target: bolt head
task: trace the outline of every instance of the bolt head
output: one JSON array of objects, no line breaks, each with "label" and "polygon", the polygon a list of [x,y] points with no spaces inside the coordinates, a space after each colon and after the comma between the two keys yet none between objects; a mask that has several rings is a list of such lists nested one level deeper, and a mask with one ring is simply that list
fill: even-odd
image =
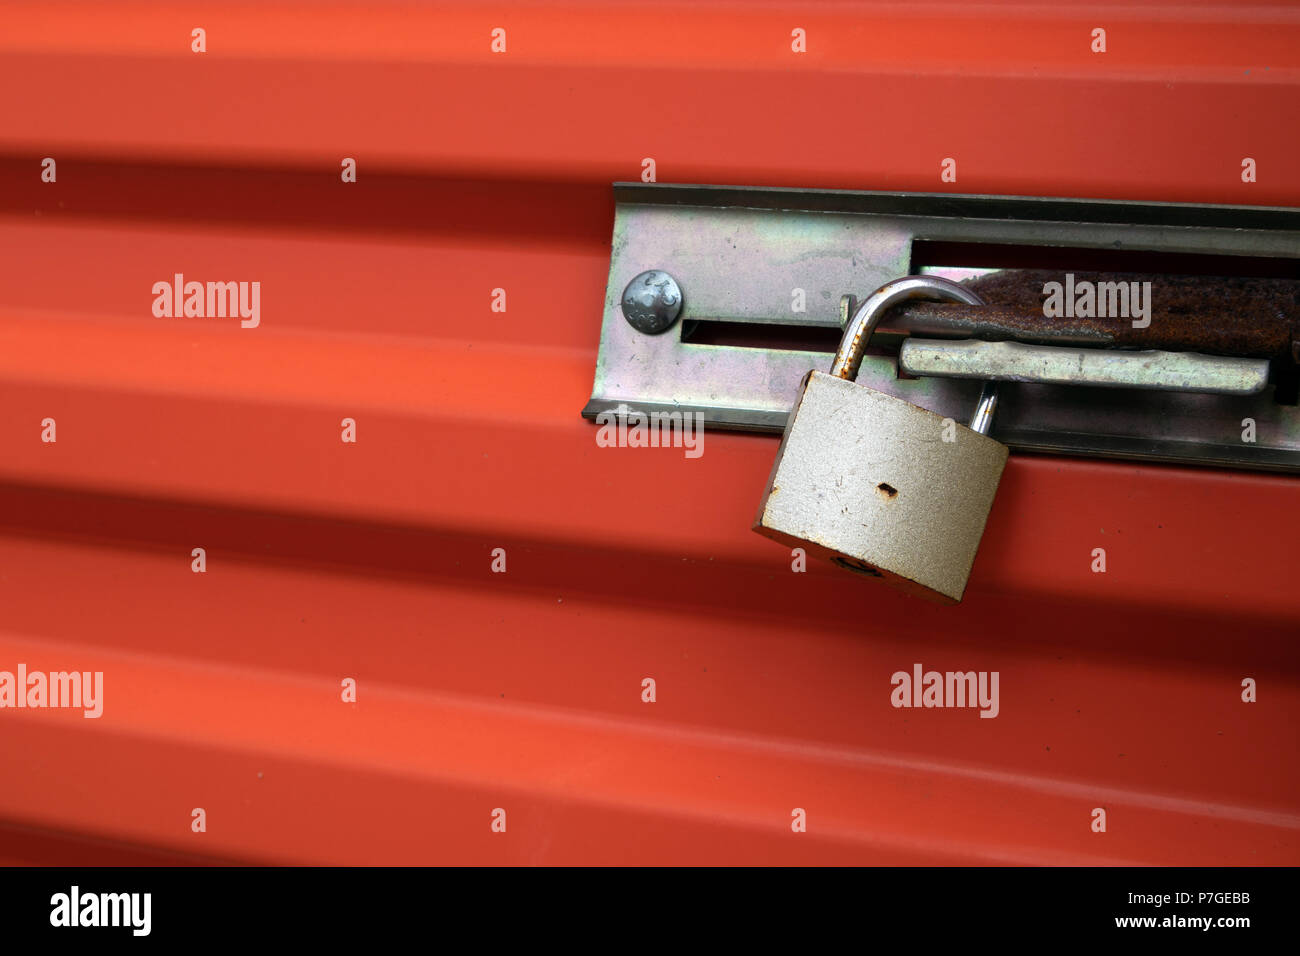
[{"label": "bolt head", "polygon": [[675,279],[663,270],[651,270],[639,274],[629,282],[623,292],[621,302],[622,312],[629,323],[640,332],[647,334],[659,334],[672,327],[680,314],[682,306],[682,293]]}]

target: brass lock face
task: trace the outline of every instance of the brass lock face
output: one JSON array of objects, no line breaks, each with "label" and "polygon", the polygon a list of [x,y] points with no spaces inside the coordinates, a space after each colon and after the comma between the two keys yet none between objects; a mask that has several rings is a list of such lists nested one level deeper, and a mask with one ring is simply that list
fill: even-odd
[{"label": "brass lock face", "polygon": [[931,277],[909,277],[888,284],[867,300],[849,324],[830,374],[813,370],[804,378],[753,527],[759,533],[922,596],[950,605],[961,600],[1008,455],[1008,447],[964,425],[853,382],[873,326],[889,307],[907,298],[945,298],[978,304],[978,297],[954,283]]}]

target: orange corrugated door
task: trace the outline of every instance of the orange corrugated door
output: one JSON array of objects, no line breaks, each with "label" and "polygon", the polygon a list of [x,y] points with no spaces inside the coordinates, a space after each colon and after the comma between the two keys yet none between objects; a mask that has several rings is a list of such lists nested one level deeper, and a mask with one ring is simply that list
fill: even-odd
[{"label": "orange corrugated door", "polygon": [[[1012,456],[963,605],[931,607],[819,565],[793,574],[789,554],[749,530],[778,443],[771,436],[711,433],[699,459],[675,449],[601,449],[579,413],[591,389],[610,251],[611,181],[640,179],[651,158],[659,182],[1095,197],[1266,205],[1300,205],[1300,17],[1293,6],[1163,3],[1135,9],[1049,4],[409,4],[403,3],[13,3],[0,14],[0,671],[102,673],[97,717],[72,708],[0,708],[0,857],[9,862],[134,862],[178,859],[367,863],[1300,863],[1297,759],[1300,484],[1289,476]],[[1000,673],[1000,713],[892,708],[890,674],[914,666]],[[255,318],[157,315],[155,285],[178,276],[260,284]]]}]

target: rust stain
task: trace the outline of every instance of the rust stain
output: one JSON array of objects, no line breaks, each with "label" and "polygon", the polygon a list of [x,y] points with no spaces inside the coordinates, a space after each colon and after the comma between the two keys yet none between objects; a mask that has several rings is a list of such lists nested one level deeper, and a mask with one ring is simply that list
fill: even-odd
[{"label": "rust stain", "polygon": [[1131,316],[1048,317],[1043,314],[1043,284],[1062,281],[1065,273],[1055,270],[1004,270],[965,283],[987,301],[985,306],[973,307],[962,304],[912,303],[897,310],[889,329],[917,334],[959,334],[1053,344],[1162,349],[1248,357],[1280,358],[1293,363],[1300,354],[1300,280],[1281,278],[1186,276],[1148,273],[1074,272],[1075,283],[1150,282],[1150,326],[1134,329]]}]

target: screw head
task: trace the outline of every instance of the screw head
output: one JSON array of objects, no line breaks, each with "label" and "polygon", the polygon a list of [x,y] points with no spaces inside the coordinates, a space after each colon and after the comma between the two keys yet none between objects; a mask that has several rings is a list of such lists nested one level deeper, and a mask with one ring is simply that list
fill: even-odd
[{"label": "screw head", "polygon": [[680,314],[682,305],[682,294],[679,286],[672,276],[661,270],[651,270],[642,273],[633,278],[624,289],[621,301],[622,312],[629,323],[640,332],[647,334],[659,334],[672,327]]}]

